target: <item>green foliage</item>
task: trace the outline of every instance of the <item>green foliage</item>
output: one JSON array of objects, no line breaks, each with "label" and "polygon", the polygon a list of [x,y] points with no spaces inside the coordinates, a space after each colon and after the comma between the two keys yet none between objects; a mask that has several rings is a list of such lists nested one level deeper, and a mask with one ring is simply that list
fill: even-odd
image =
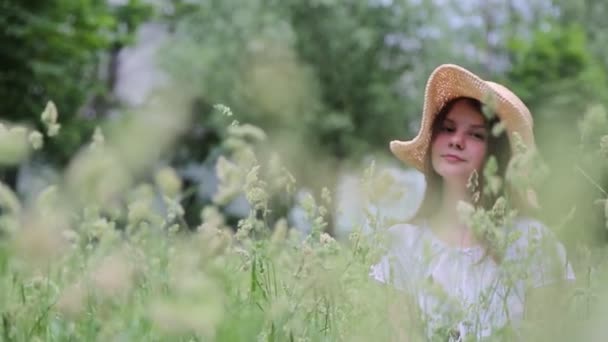
[{"label": "green foliage", "polygon": [[[579,234],[578,238],[593,240],[603,235],[603,221],[597,207],[579,205],[582,203],[591,203],[597,196],[597,190],[588,178],[605,185],[604,165],[595,157],[593,162],[589,157],[596,154],[599,146],[599,136],[606,130],[601,118],[603,110],[602,106],[608,98],[607,85],[604,68],[590,49],[587,33],[583,27],[575,23],[565,26],[551,25],[549,30],[537,30],[529,41],[521,40],[514,40],[509,43],[513,58],[513,67],[506,75],[509,85],[522,99],[528,106],[533,114],[537,144],[551,171],[543,183],[540,201],[547,211],[553,213],[564,213],[559,217],[547,217],[546,220],[565,227],[579,225],[588,226],[583,235]],[[580,132],[573,128],[577,126],[581,128]],[[556,187],[555,183],[563,186]]]},{"label": "green foliage", "polygon": [[[398,39],[406,39],[415,22],[408,22],[408,8],[402,3],[387,6],[373,5],[368,1],[354,1],[346,5],[340,2],[255,0],[246,2],[230,0],[184,4],[176,9],[180,19],[176,22],[175,37],[165,52],[162,64],[179,80],[191,85],[203,105],[199,110],[201,127],[222,130],[210,108],[209,103],[220,102],[227,103],[247,121],[259,126],[269,133],[269,142],[278,148],[287,165],[296,170],[314,166],[307,161],[326,155],[356,158],[376,148],[386,151],[386,142],[407,133],[407,121],[420,110],[410,105],[396,87],[404,73],[411,70],[414,57],[399,47]],[[398,43],[386,44],[388,35],[392,35]],[[193,150],[192,155],[200,157],[200,151]]]},{"label": "green foliage", "polygon": [[559,0],[555,1],[561,10],[560,22],[566,25],[574,23],[577,24],[584,23],[584,29],[589,45],[588,47],[590,51],[599,61],[605,69],[608,68],[608,26],[605,19],[608,14],[608,5],[605,1],[599,0]]},{"label": "green foliage", "polygon": [[588,49],[587,39],[584,30],[579,26],[574,24],[566,27],[553,26],[547,31],[537,30],[530,41],[514,39],[510,43],[510,49],[513,56],[513,66],[506,75],[514,92],[519,95],[526,104],[533,109],[537,109],[542,105],[550,104],[569,105],[569,109],[584,109],[589,101],[595,101],[606,98],[605,86],[606,82],[602,67]]},{"label": "green foliage", "polygon": [[[55,161],[65,162],[66,158],[90,136],[98,113],[84,112],[85,106],[93,106],[93,98],[105,96],[109,89],[100,74],[106,55],[115,44],[127,42],[136,27],[149,12],[149,7],[138,0],[131,0],[125,5],[113,9],[105,0],[78,1],[72,0],[35,1],[11,1],[0,2],[0,22],[4,28],[0,36],[0,45],[5,47],[0,55],[0,94],[0,116],[11,121],[35,124],[42,109],[40,105],[53,98],[62,110],[63,133],[50,145]],[[87,108],[93,111],[97,108]]]}]

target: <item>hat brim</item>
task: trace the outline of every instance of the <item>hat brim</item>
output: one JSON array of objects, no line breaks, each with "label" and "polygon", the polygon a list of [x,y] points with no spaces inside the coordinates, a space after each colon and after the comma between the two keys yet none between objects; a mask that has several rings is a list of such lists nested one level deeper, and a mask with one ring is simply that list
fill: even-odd
[{"label": "hat brim", "polygon": [[534,148],[533,121],[530,112],[523,102],[513,93],[505,87],[497,83],[486,81],[469,71],[459,66],[451,64],[446,64],[440,66],[433,71],[427,82],[420,130],[414,139],[407,141],[394,140],[390,142],[390,150],[398,159],[426,174],[426,162],[428,149],[430,141],[433,122],[440,109],[450,100],[460,97],[470,97],[490,106],[498,116],[508,134],[509,139],[512,149],[516,143],[515,135],[519,136],[521,142],[528,148]]}]

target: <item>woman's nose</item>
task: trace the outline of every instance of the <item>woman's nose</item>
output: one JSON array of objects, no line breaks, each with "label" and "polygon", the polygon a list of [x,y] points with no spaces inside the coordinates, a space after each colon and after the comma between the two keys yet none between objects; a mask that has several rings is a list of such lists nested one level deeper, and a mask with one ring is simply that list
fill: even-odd
[{"label": "woman's nose", "polygon": [[450,137],[449,146],[452,147],[453,147],[457,149],[462,150],[464,146],[464,140],[461,133],[456,132]]}]

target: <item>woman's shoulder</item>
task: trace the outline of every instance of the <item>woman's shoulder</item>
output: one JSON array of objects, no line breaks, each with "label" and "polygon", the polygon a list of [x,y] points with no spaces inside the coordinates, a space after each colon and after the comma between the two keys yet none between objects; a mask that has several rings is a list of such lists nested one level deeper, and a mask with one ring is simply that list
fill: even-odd
[{"label": "woman's shoulder", "polygon": [[402,245],[411,246],[417,242],[423,235],[423,228],[422,224],[415,222],[404,222],[402,223],[394,224],[387,229],[387,233],[390,244],[394,245],[395,244]]},{"label": "woman's shoulder", "polygon": [[401,222],[403,223],[398,223],[391,226],[387,229],[388,233],[392,236],[396,236],[407,237],[416,236],[420,235],[423,231],[423,224],[418,222]]}]

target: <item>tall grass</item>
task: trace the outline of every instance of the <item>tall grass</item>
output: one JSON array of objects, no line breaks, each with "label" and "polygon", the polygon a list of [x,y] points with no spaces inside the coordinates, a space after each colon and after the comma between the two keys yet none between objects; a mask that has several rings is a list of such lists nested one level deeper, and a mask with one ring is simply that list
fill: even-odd
[{"label": "tall grass", "polygon": [[[233,121],[223,145],[226,153],[216,164],[220,185],[213,204],[202,209],[200,226],[187,228],[179,196],[186,192],[174,170],[164,166],[146,177],[188,121],[183,117],[163,115],[164,106],[98,130],[92,140],[71,162],[61,181],[40,192],[34,200],[24,202],[9,188],[0,183],[0,316],[0,335],[4,341],[148,340],[153,341],[384,341],[406,336],[410,341],[420,338],[421,327],[406,322],[407,302],[397,290],[376,283],[368,277],[369,268],[382,254],[387,222],[369,214],[367,218],[372,233],[355,226],[347,240],[337,241],[325,232],[332,206],[331,192],[325,189],[319,199],[308,195],[301,204],[313,229],[306,235],[289,226],[286,219],[271,219],[271,197],[279,193],[293,195],[297,183],[291,174],[278,164],[260,165],[250,141],[263,140],[265,133],[258,128]],[[599,340],[605,331],[602,320],[607,296],[605,282],[607,263],[603,249],[581,248],[576,260],[577,281],[573,288],[558,294],[568,299],[568,306],[544,318],[560,324],[561,339]],[[44,134],[24,127],[0,128],[2,163],[14,165],[26,161],[31,150],[43,148],[43,141],[61,133],[57,111],[51,103],[40,118],[49,129]],[[243,191],[252,207],[248,216],[230,228],[218,208]],[[550,336],[555,326],[528,321],[525,332],[536,339]],[[379,175],[372,164],[361,181],[371,202],[378,198],[373,189]],[[471,208],[463,208],[482,229],[490,227],[497,213],[471,212]],[[235,117],[227,107],[217,106],[229,123]],[[598,146],[606,157],[606,136]],[[602,199],[608,217],[608,202]],[[496,340],[506,338],[498,333]]]}]

